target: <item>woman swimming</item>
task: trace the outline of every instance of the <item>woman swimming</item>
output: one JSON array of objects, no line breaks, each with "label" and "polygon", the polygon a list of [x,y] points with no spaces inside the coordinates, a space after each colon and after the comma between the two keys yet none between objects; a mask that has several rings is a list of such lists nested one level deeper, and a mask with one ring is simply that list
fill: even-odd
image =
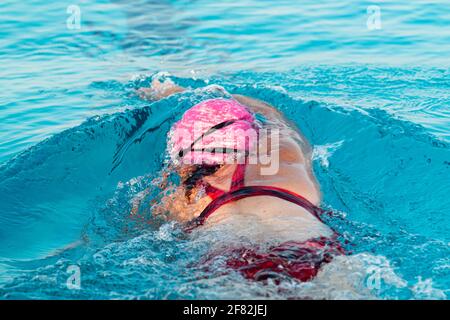
[{"label": "woman swimming", "polygon": [[[205,258],[205,262],[217,255],[227,255],[226,265],[241,272],[247,279],[262,280],[283,275],[293,277],[301,281],[308,281],[316,275],[323,264],[330,262],[333,256],[345,253],[336,239],[336,235],[321,219],[322,212],[318,207],[321,198],[319,187],[311,169],[311,147],[295,126],[287,121],[279,111],[264,102],[241,95],[234,95],[228,99],[222,98],[205,100],[189,109],[172,128],[168,147],[173,166],[181,178],[181,184],[172,195],[164,199],[165,207],[173,218],[185,224],[185,232],[192,232],[201,229],[211,230],[222,226],[230,233],[250,239],[251,245],[234,244],[225,249],[212,249],[209,257]],[[157,80],[152,82],[152,87],[140,90],[140,95],[156,100],[184,90],[170,82],[161,83]],[[269,162],[258,161],[262,155],[270,155]]]}]

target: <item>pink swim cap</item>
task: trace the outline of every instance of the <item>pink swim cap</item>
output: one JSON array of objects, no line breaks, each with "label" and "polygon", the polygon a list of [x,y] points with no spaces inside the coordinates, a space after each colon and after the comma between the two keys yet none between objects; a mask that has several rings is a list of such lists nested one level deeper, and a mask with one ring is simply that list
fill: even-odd
[{"label": "pink swim cap", "polygon": [[253,115],[248,111],[246,107],[233,100],[219,98],[204,101],[194,106],[185,112],[181,120],[176,123],[172,128],[169,144],[169,151],[171,158],[174,162],[181,162],[187,164],[219,164],[236,159],[236,154],[233,150],[244,153],[254,146],[257,138],[257,133],[255,129]]}]

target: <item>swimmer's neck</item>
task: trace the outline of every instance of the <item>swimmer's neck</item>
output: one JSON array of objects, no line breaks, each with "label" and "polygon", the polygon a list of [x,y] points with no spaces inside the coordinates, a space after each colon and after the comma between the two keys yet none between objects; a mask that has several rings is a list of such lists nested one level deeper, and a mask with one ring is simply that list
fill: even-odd
[{"label": "swimmer's neck", "polygon": [[216,188],[221,190],[226,191],[230,190],[232,181],[232,177],[235,170],[236,170],[237,164],[226,164],[216,172],[213,174],[209,176],[204,177],[203,180],[210,185]]}]

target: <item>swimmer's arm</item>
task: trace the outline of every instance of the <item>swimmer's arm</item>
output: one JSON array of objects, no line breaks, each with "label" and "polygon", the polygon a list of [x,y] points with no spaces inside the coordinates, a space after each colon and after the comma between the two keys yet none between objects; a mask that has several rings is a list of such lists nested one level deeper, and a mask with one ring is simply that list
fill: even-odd
[{"label": "swimmer's arm", "polygon": [[[140,212],[139,211],[142,201],[149,195],[151,191],[151,190],[150,186],[137,194],[131,201],[131,205],[132,207],[130,213],[131,216],[136,215]],[[152,183],[153,187],[156,183],[159,183],[159,189],[163,189],[167,188],[168,182],[168,173],[166,172],[162,172],[160,179],[162,179],[158,182],[159,178],[153,180]]]},{"label": "swimmer's arm", "polygon": [[170,96],[174,94],[182,92],[186,90],[186,89],[173,83],[171,80],[167,80],[161,83],[158,79],[154,79],[152,82],[150,87],[146,88],[141,88],[136,91],[139,97],[145,100],[157,101]]},{"label": "swimmer's arm", "polygon": [[131,201],[132,208],[130,214],[132,216],[136,215],[138,214],[141,203],[146,196],[150,193],[150,188],[146,188],[146,189],[138,193]]},{"label": "swimmer's arm", "polygon": [[[161,82],[158,79],[154,79],[152,82],[150,87],[146,88],[141,88],[137,90],[137,93],[141,98],[146,100],[157,101],[170,96],[174,94],[184,92],[186,88],[177,85],[170,80],[171,79]],[[273,107],[263,101],[252,98],[243,95],[235,94],[232,97],[242,104],[248,107],[256,113],[259,113],[265,116],[270,118],[274,116],[281,118],[283,118],[282,114]]]},{"label": "swimmer's arm", "polygon": [[[173,83],[170,79],[165,81],[161,83],[158,79],[154,79],[152,82],[150,87],[146,88],[141,88],[137,90],[137,94],[143,99],[153,101],[157,101],[170,96],[174,94],[184,92],[186,89]],[[281,120],[285,120],[282,114],[272,106],[260,100],[255,99],[250,97],[238,94],[234,94],[232,97],[242,104],[248,106],[254,113],[259,113],[268,118],[276,117]]]}]

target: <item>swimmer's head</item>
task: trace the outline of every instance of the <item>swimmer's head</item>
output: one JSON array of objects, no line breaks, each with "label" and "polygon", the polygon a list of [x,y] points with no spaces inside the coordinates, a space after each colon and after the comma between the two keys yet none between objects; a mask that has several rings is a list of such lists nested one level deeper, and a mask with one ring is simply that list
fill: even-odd
[{"label": "swimmer's head", "polygon": [[237,155],[245,154],[256,142],[256,138],[254,120],[254,116],[248,111],[246,107],[233,100],[223,99],[212,99],[201,102],[185,112],[181,120],[174,125],[171,132],[169,144],[169,153],[173,162],[177,164],[200,165],[216,165],[225,163],[236,160]]}]

